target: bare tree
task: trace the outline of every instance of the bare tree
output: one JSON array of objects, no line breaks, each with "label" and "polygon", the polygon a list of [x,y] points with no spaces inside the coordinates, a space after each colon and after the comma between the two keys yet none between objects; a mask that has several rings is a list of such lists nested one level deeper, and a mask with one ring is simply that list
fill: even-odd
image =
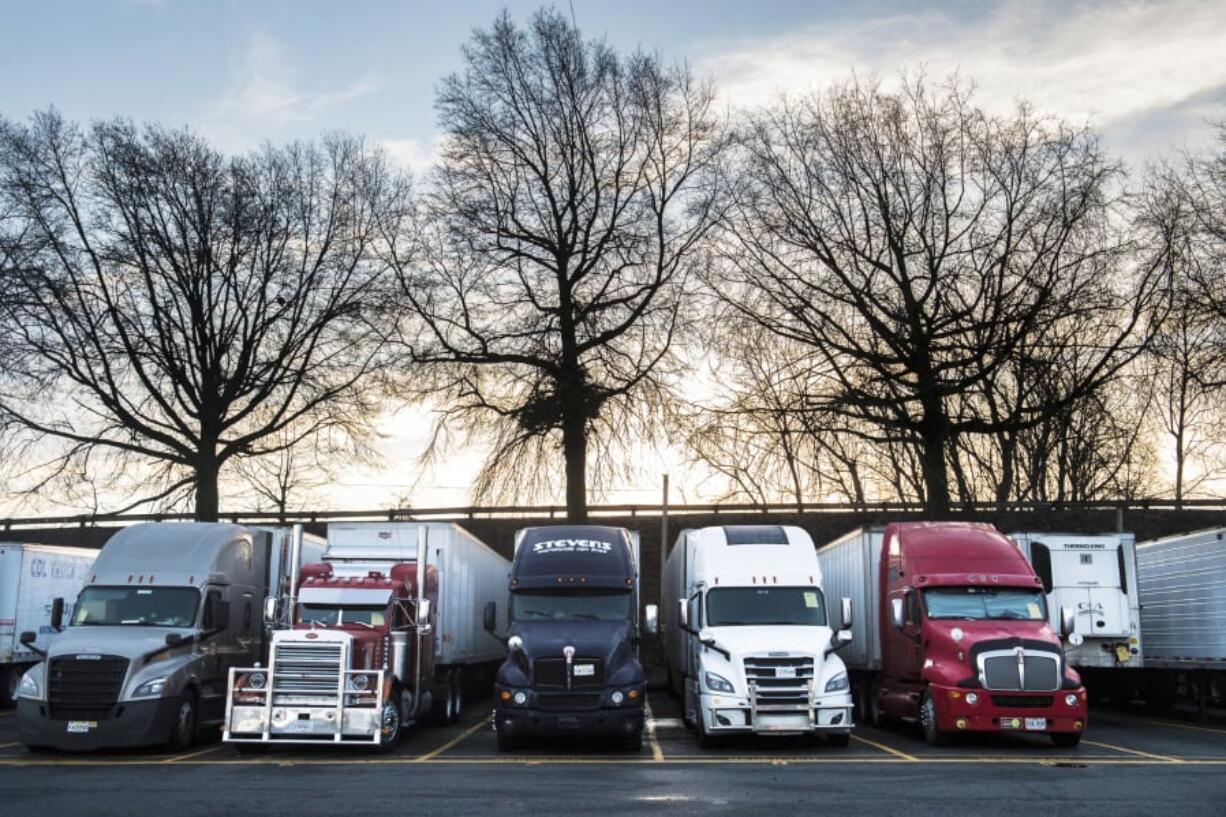
[{"label": "bare tree", "polygon": [[266,149],[229,160],[189,133],[114,121],[82,129],[47,111],[23,124],[0,122],[0,201],[14,213],[25,236],[20,265],[4,270],[18,292],[5,311],[19,351],[0,402],[0,419],[43,449],[53,448],[38,486],[59,475],[125,476],[145,491],[127,507],[191,492],[199,520],[218,518],[220,471],[234,459],[271,456],[313,439],[323,431],[361,436],[375,406],[360,386],[376,361],[380,338],[371,319],[386,268],[370,249],[388,209],[398,207],[403,188],[378,155],[353,138],[333,136],[319,144]]},{"label": "bare tree", "polygon": [[416,397],[442,403],[436,442],[460,432],[492,450],[476,487],[477,496],[541,493],[552,488],[561,447],[568,516],[576,521],[586,517],[588,476],[599,483],[618,462],[619,447],[658,434],[670,397],[668,374],[677,365],[671,349],[685,318],[679,309],[685,285],[715,214],[714,166],[722,143],[710,86],[648,54],[620,55],[602,41],[588,41],[562,14],[542,9],[521,29],[505,14],[464,47],[465,69],[440,83],[436,103],[446,140],[411,241],[392,247],[417,329],[408,339]]},{"label": "bare tree", "polygon": [[[923,499],[934,516],[949,509],[951,445],[962,434],[989,434],[1000,427],[1032,428],[1090,392],[1138,353],[1161,279],[1162,264],[1133,268],[1131,248],[1117,233],[1119,167],[1107,159],[1093,133],[1035,116],[1024,104],[1010,117],[988,116],[957,83],[935,93],[921,81],[905,81],[897,93],[857,82],[782,103],[747,118],[740,143],[732,212],[722,223],[723,261],[708,277],[731,317],[808,347],[827,373],[824,407],[894,444],[916,441],[923,475]],[[982,393],[995,379],[1008,376],[1006,365],[1022,346],[1045,366],[1076,356],[1075,377],[1040,402],[1029,400],[994,419],[985,409]]]}]

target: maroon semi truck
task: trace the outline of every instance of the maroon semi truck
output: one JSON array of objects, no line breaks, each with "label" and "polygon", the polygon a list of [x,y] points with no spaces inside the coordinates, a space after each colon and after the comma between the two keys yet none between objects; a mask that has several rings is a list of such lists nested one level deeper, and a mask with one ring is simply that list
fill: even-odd
[{"label": "maroon semi truck", "polygon": [[828,596],[853,598],[853,642],[844,652],[862,722],[879,723],[886,717],[920,724],[929,743],[942,744],[954,733],[1011,731],[1047,734],[1057,747],[1076,746],[1087,724],[1086,694],[1077,672],[1066,664],[1061,638],[1073,632],[1073,611],[1061,610],[1061,633],[1052,632],[1042,582],[1016,544],[988,524],[909,522],[855,530],[819,549],[818,555]]}]

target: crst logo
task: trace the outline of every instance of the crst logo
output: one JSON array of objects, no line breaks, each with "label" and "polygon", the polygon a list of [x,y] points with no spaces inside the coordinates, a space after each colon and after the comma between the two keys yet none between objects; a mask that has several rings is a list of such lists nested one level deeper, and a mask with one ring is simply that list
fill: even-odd
[{"label": "crst logo", "polygon": [[560,553],[581,553],[610,554],[612,549],[612,544],[604,541],[585,539],[560,539],[538,542],[533,544],[533,552],[537,554]]},{"label": "crst logo", "polygon": [[380,530],[377,534],[380,539],[386,540],[391,538],[391,532],[386,530]]}]

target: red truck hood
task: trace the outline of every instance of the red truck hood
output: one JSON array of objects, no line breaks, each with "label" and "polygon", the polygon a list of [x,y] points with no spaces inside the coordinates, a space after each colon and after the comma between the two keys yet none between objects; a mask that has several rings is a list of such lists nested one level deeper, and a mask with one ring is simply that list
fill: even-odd
[{"label": "red truck hood", "polygon": [[[923,672],[929,682],[953,686],[977,674],[973,657],[978,650],[1020,646],[1028,650],[1053,651],[1063,655],[1062,645],[1046,621],[1010,620],[988,620],[930,619],[925,622],[923,634],[925,664]],[[1079,676],[1061,661],[1065,676],[1079,681]],[[961,638],[954,638],[957,630],[961,630]]]}]

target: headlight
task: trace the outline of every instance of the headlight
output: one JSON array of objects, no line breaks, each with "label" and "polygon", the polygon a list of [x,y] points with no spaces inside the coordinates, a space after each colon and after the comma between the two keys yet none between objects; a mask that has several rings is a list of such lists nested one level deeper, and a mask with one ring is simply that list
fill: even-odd
[{"label": "headlight", "polygon": [[366,675],[361,674],[357,675],[351,676],[348,683],[349,689],[354,691],[361,692],[367,690],[369,683],[369,677]]},{"label": "headlight", "polygon": [[152,697],[162,695],[166,688],[167,684],[167,680],[164,676],[144,682],[137,687],[132,694],[132,697]]},{"label": "headlight", "polygon": [[525,691],[521,690],[514,693],[513,699],[514,703],[521,706],[525,705],[527,701],[527,695]]},{"label": "headlight", "polygon": [[1078,702],[1078,698],[1076,694],[1069,693],[1065,697],[1065,701],[1066,705],[1071,707],[1076,706]]},{"label": "headlight", "polygon": [[834,692],[845,691],[849,689],[849,684],[846,672],[840,672],[829,680],[825,687],[825,692],[830,693]]},{"label": "headlight", "polygon": [[965,696],[966,703],[972,705],[976,705],[978,701],[978,697],[977,693],[972,692],[968,692]]},{"label": "headlight", "polygon": [[15,698],[41,699],[41,687],[34,673],[40,668],[37,667],[27,672],[23,675],[17,688]]},{"label": "headlight", "polygon": [[248,685],[253,689],[263,689],[265,686],[267,681],[265,673],[257,672],[251,674],[247,677]]},{"label": "headlight", "polygon": [[624,694],[620,691],[615,691],[610,695],[611,702],[615,705],[619,705],[623,702],[624,698]]},{"label": "headlight", "polygon": [[736,694],[733,685],[725,678],[717,674],[710,672],[705,672],[705,682],[709,691],[731,694]]}]

